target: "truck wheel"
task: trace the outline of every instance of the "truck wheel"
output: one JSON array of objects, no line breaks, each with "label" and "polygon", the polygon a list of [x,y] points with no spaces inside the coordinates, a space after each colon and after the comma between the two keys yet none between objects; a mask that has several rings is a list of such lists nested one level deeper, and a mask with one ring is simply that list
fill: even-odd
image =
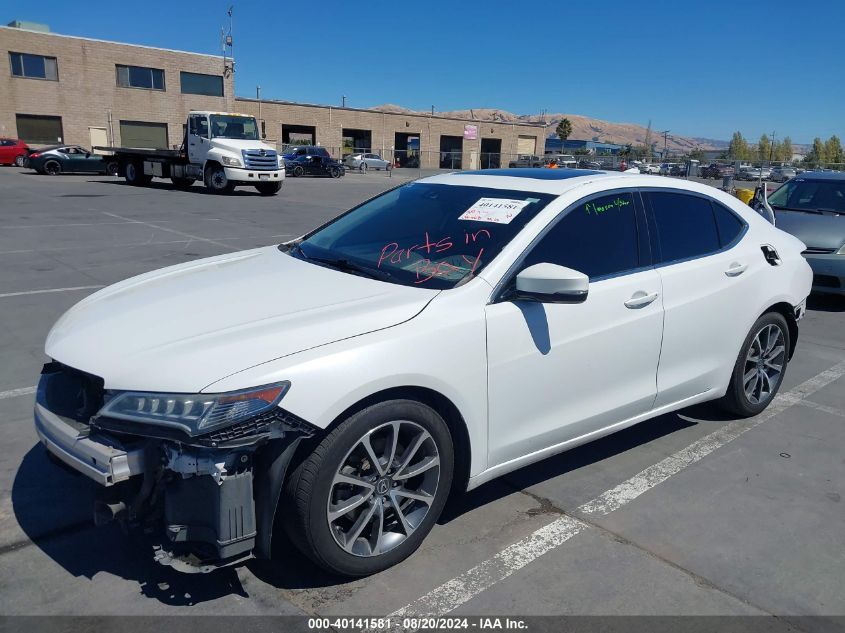
[{"label": "truck wheel", "polygon": [[274,195],[280,191],[282,187],[283,182],[271,182],[269,183],[264,183],[256,184],[255,187],[259,193],[263,196],[269,196]]},{"label": "truck wheel", "polygon": [[414,552],[431,529],[441,513],[450,489],[453,472],[453,443],[447,425],[438,413],[420,402],[402,399],[380,402],[351,415],[322,440],[288,477],[283,494],[285,528],[293,543],[319,565],[333,573],[349,576],[362,576],[375,573],[398,563]]},{"label": "truck wheel", "polygon": [[186,189],[191,187],[196,180],[192,178],[174,177],[170,179],[176,188],[182,189]]},{"label": "truck wheel", "polygon": [[52,176],[57,175],[61,173],[61,166],[59,162],[54,160],[49,160],[44,164],[43,169],[46,174]]},{"label": "truck wheel", "polygon": [[128,184],[135,186],[141,186],[148,185],[152,178],[153,177],[143,174],[141,165],[137,162],[130,162],[126,164],[125,171],[125,179]]},{"label": "truck wheel", "polygon": [[224,169],[218,165],[212,165],[206,168],[204,178],[206,188],[212,193],[219,194],[230,193],[234,188],[233,184],[229,182]]},{"label": "truck wheel", "polygon": [[293,168],[292,172],[292,176],[296,177],[300,177],[303,176],[305,172],[303,167],[299,165],[298,165]]}]

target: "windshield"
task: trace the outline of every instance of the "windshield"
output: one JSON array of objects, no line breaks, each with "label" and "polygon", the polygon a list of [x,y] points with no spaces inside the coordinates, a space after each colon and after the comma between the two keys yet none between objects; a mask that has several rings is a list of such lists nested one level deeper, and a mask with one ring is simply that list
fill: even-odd
[{"label": "windshield", "polygon": [[776,209],[784,209],[815,212],[822,211],[831,211],[839,213],[845,213],[845,179],[824,181],[807,180],[799,178],[789,181],[768,197],[769,205]]},{"label": "windshield", "polygon": [[253,117],[248,117],[228,115],[210,115],[212,138],[224,138],[244,140],[257,140],[259,139],[256,121]]},{"label": "windshield", "polygon": [[373,271],[384,280],[405,285],[444,289],[451,288],[482,270],[521,229],[556,196],[549,194],[475,187],[412,182],[382,194],[345,214],[305,238],[291,253],[305,259],[332,260],[346,271],[350,264]]}]

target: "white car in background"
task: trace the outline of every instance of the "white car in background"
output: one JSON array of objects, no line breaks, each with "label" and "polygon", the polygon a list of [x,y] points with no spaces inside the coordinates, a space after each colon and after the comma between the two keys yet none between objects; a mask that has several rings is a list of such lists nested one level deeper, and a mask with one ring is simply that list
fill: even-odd
[{"label": "white car in background", "polygon": [[703,401],[718,400],[737,417],[758,415],[776,395],[793,352],[812,277],[800,240],[779,230],[731,195],[695,182],[616,173],[493,169],[429,177],[391,189],[292,242],[190,262],[131,278],[96,292],[66,312],[50,331],[35,408],[35,431],[50,453],[100,484],[103,494],[95,507],[98,520],[143,521],[159,538],[156,560],[183,570],[206,571],[253,557],[270,558],[274,524],[284,527],[294,545],[332,573],[359,576],[380,571],[409,557],[433,527],[450,493],[460,494],[513,470],[657,416]]},{"label": "white car in background", "polygon": [[382,159],[380,155],[372,153],[357,153],[348,155],[343,159],[346,166],[351,169],[357,169],[361,171],[366,171],[369,169],[384,170],[388,170],[392,169],[392,162]]}]

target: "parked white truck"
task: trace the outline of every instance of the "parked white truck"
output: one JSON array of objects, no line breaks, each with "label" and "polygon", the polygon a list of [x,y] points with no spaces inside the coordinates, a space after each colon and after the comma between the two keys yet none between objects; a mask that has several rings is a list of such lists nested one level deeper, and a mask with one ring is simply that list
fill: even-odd
[{"label": "parked white truck", "polygon": [[256,120],[252,115],[206,111],[190,111],[182,146],[179,150],[118,147],[100,147],[94,148],[113,153],[118,163],[118,175],[123,176],[129,184],[140,186],[148,185],[154,177],[171,179],[174,185],[181,188],[191,187],[196,180],[202,180],[206,188],[213,193],[229,193],[237,186],[253,186],[263,195],[274,195],[281,189],[285,175],[284,159],[274,148],[261,140]]}]

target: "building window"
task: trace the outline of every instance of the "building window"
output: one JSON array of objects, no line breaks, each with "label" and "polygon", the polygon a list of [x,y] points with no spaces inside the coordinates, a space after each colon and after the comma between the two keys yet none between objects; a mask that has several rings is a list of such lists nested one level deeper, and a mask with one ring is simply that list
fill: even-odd
[{"label": "building window", "polygon": [[184,72],[180,73],[182,93],[221,97],[224,96],[223,91],[223,77],[218,75],[212,75]]},{"label": "building window", "polygon": [[132,66],[116,65],[117,83],[118,86],[128,88],[136,88],[156,90],[165,90],[164,75],[164,71],[160,69],[143,67]]},{"label": "building window", "polygon": [[23,53],[9,52],[11,72],[12,76],[28,78],[42,79],[54,81],[58,81],[57,60],[55,57],[49,57]]},{"label": "building window", "polygon": [[45,144],[51,144],[62,143],[63,135],[62,121],[61,117],[55,116],[32,115],[26,114],[16,114],[16,121],[18,138],[28,143]]}]

